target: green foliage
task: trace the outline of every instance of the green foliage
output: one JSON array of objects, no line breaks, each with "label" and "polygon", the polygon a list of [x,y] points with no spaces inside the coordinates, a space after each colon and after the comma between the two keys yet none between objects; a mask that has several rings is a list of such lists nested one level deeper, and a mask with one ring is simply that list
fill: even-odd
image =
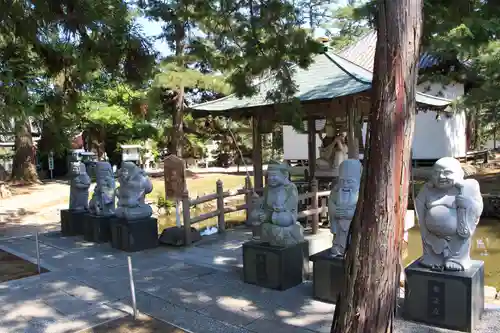
[{"label": "green foliage", "polygon": [[159,209],[163,209],[165,213],[166,216],[171,215],[173,209],[175,209],[175,202],[171,200],[167,199],[164,198],[166,197],[162,194],[160,194],[157,196],[156,205],[158,208]]},{"label": "green foliage", "polygon": [[335,50],[339,51],[345,48],[355,42],[363,35],[369,31],[368,21],[362,16],[362,13],[359,8],[365,1],[350,0],[343,6],[338,6],[332,10],[332,18],[328,23],[324,25],[327,35],[330,39],[330,44]]}]

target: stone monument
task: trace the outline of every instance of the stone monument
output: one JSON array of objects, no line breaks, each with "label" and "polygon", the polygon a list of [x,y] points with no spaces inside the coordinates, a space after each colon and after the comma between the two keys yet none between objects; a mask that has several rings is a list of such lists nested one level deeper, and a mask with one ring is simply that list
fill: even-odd
[{"label": "stone monument", "polygon": [[296,186],[289,181],[289,165],[273,162],[268,165],[267,174],[267,186],[264,190],[264,194],[258,212],[258,222],[260,226],[260,239],[247,242],[243,245],[244,275],[245,282],[259,285],[265,287],[281,290],[287,289],[301,283],[304,275],[304,265],[307,261],[308,243],[304,241],[303,228],[297,220],[298,192]]},{"label": "stone monument", "polygon": [[99,161],[95,163],[96,184],[89,205],[89,213],[85,216],[84,231],[84,239],[88,241],[97,242],[108,242],[110,239],[110,221],[114,218],[115,208],[115,180],[113,170],[111,165],[109,162]]},{"label": "stone monument", "polygon": [[120,185],[115,192],[118,199],[117,207],[115,213],[116,218],[111,223],[111,239],[112,247],[129,252],[134,252],[156,247],[158,244],[158,228],[156,218],[151,217],[153,212],[151,206],[145,202],[145,196],[153,190],[152,183],[144,171],[134,163],[129,161],[124,161],[117,173]]},{"label": "stone monument", "polygon": [[331,226],[331,231],[334,236],[331,248],[322,251],[312,255],[310,259],[313,263],[313,297],[319,300],[331,303],[335,303],[343,285],[344,275],[344,258],[350,225],[355,212],[358,199],[362,173],[362,165],[360,161],[355,159],[346,159],[339,166],[339,176],[338,181],[332,190],[329,197],[328,206],[329,217]]},{"label": "stone monument", "polygon": [[451,157],[440,158],[434,165],[431,178],[420,191],[415,201],[415,206],[422,239],[423,256],[406,268],[405,315],[410,320],[418,321],[445,328],[471,332],[479,320],[484,309],[484,262],[471,260],[470,251],[472,236],[481,216],[483,205],[479,184],[475,179],[464,179],[464,172],[459,161]]},{"label": "stone monument", "polygon": [[65,210],[61,210],[61,231],[64,236],[72,236],[84,233],[83,232],[84,214],[88,212],[89,205],[88,207],[89,188],[91,184],[91,180],[86,171],[85,164],[78,161],[75,161],[70,163],[72,178],[70,184],[70,192],[69,209]]}]

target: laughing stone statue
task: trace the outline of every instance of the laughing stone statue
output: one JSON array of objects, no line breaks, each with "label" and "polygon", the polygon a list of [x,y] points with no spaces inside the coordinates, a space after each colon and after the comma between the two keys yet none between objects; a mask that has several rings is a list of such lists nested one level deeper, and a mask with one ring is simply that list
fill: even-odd
[{"label": "laughing stone statue", "polygon": [[92,214],[99,216],[110,216],[114,215],[115,209],[115,181],[112,166],[107,162],[96,162],[96,185],[91,199],[89,203],[89,209]]},{"label": "laughing stone statue", "polygon": [[71,163],[71,173],[73,177],[70,184],[70,197],[69,208],[71,211],[75,211],[82,212],[87,211],[89,207],[88,203],[89,193],[89,188],[91,184],[91,180],[86,171],[85,164],[77,161]]},{"label": "laughing stone statue", "polygon": [[470,253],[471,241],[483,209],[483,203],[478,181],[471,179],[464,179],[464,173],[458,160],[450,157],[445,157],[438,160],[434,165],[432,178],[421,190],[416,199],[416,209],[423,245],[423,255],[419,262],[422,266],[438,270],[461,271],[469,269],[471,265]]},{"label": "laughing stone statue", "polygon": [[331,225],[331,233],[335,234],[331,250],[332,255],[340,257],[344,255],[346,246],[347,238],[350,226],[357,204],[362,171],[362,166],[359,160],[355,159],[347,159],[340,164],[339,169],[339,180],[331,192],[329,199],[328,208]]},{"label": "laughing stone statue", "polygon": [[151,206],[145,203],[145,195],[153,191],[153,187],[152,183],[143,170],[131,162],[122,162],[122,166],[118,173],[120,185],[116,190],[118,201],[116,212],[116,216],[128,220],[135,220],[149,218],[153,212]]},{"label": "laughing stone statue", "polygon": [[296,186],[289,181],[288,165],[275,163],[269,164],[267,171],[267,186],[264,191],[264,196],[258,217],[261,224],[261,241],[274,246],[285,246],[297,244],[303,241],[303,227],[297,222],[298,192]]}]

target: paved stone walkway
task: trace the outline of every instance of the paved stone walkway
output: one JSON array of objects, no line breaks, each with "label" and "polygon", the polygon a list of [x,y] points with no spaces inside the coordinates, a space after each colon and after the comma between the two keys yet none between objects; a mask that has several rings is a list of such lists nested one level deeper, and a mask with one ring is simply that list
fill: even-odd
[{"label": "paved stone walkway", "polygon": [[[307,282],[283,292],[270,290],[243,283],[241,277],[241,244],[250,237],[250,232],[236,231],[227,233],[224,237],[210,236],[201,243],[188,249],[178,249],[164,247],[132,254],[138,310],[196,333],[300,333],[329,332],[334,306],[313,300],[311,283]],[[52,271],[43,275],[0,284],[0,332],[74,332],[131,313],[130,298],[126,253],[112,249],[108,244],[96,244],[85,242],[79,237],[63,238],[57,233],[40,235],[40,250],[43,266]],[[33,236],[0,241],[0,248],[33,261],[36,256],[36,248]],[[487,310],[477,332],[500,332],[500,308],[491,307]],[[443,333],[452,331],[430,328],[397,319],[396,332],[405,333],[422,332]]]}]

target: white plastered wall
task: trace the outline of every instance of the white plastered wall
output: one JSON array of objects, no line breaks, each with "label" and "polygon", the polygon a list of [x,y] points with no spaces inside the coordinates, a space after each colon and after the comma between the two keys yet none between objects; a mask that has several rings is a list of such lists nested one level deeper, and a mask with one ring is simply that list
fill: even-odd
[{"label": "white plastered wall", "polygon": [[[447,156],[458,157],[464,157],[467,151],[466,142],[466,119],[464,111],[458,111],[450,115],[449,117],[442,113],[440,119],[436,119],[437,113],[432,110],[427,112],[419,112],[416,117],[413,144],[413,159],[436,159]],[[454,100],[464,94],[464,89],[463,84],[458,83],[454,83],[444,86],[439,83],[431,83],[425,82],[416,87],[418,90],[424,93]]]}]

